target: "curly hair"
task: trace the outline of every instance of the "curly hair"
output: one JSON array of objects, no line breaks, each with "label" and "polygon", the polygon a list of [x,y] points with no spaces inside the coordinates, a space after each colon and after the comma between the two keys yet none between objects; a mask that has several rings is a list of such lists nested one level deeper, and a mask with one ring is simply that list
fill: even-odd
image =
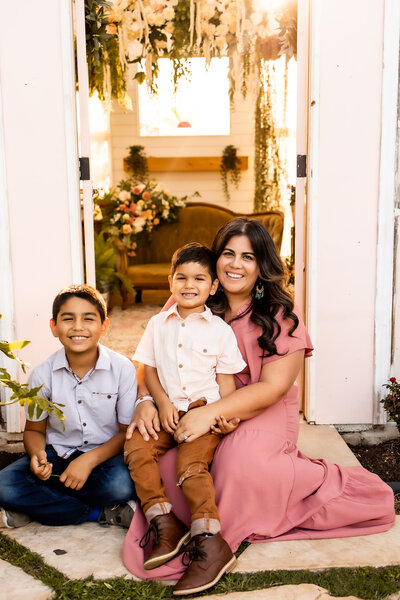
[{"label": "curly hair", "polygon": [[[258,220],[239,217],[225,224],[217,233],[213,243],[212,249],[218,259],[231,238],[235,236],[246,236],[249,240],[256,259],[259,271],[259,276],[253,289],[252,300],[245,313],[233,318],[231,322],[241,318],[246,314],[250,313],[250,320],[262,328],[262,333],[258,338],[258,343],[263,352],[262,357],[280,355],[277,350],[275,341],[282,330],[276,318],[277,313],[282,309],[283,317],[294,321],[288,333],[291,337],[299,323],[298,317],[293,311],[294,305],[292,297],[285,288],[285,268],[270,234]],[[207,303],[214,313],[223,318],[229,307],[228,299],[220,285],[217,293],[208,299]],[[262,298],[256,298],[255,289],[261,282],[264,288],[264,294]]]}]

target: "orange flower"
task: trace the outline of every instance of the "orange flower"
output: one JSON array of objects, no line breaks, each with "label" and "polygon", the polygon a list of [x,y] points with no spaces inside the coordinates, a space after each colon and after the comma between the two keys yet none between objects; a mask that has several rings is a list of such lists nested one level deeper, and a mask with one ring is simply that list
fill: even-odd
[{"label": "orange flower", "polygon": [[152,209],[155,209],[156,207],[155,203],[154,205],[153,203],[151,206]]},{"label": "orange flower", "polygon": [[130,234],[132,232],[132,228],[130,224],[126,223],[122,226],[121,231],[124,234]]},{"label": "orange flower", "polygon": [[143,192],[142,196],[143,200],[147,201],[151,199],[151,196],[149,192],[148,191],[144,191],[146,192]]},{"label": "orange flower", "polygon": [[110,24],[106,26],[106,32],[109,34],[113,35],[117,34],[117,25],[116,27],[115,23],[110,23]]},{"label": "orange flower", "polygon": [[153,223],[155,226],[159,224],[160,222],[161,221],[157,218],[155,218],[153,222]]}]

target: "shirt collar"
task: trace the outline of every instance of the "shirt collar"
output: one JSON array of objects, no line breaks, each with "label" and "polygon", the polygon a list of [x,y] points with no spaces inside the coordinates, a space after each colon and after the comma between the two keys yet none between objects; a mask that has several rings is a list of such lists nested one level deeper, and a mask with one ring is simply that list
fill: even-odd
[{"label": "shirt collar", "polygon": [[[104,345],[98,344],[99,354],[94,370],[109,370],[111,365],[111,361],[109,351]],[[53,364],[53,371],[55,371],[64,368],[68,370],[70,369],[68,361],[66,355],[64,346],[56,352],[55,357]]]},{"label": "shirt collar", "polygon": [[[190,314],[188,318],[203,318],[207,321],[211,321],[213,315],[209,307],[205,305],[205,310],[200,313],[194,313]],[[179,314],[177,308],[177,303],[175,302],[168,310],[163,312],[164,318],[164,323],[169,317],[174,316],[180,320],[183,318]]]}]

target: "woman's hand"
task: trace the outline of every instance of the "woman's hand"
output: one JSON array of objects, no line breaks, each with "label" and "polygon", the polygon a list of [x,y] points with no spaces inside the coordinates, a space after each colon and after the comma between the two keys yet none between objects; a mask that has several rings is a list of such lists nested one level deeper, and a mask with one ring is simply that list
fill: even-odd
[{"label": "woman's hand", "polygon": [[234,418],[228,421],[222,416],[218,416],[220,417],[216,417],[216,426],[212,425],[211,428],[212,433],[226,435],[234,431],[238,427],[240,420],[239,418]]},{"label": "woman's hand", "polygon": [[174,434],[175,440],[179,443],[184,442],[182,441],[190,442],[210,431],[211,426],[216,424],[216,420],[213,413],[210,409],[209,405],[202,407],[191,409],[180,419]]},{"label": "woman's hand", "polygon": [[157,432],[160,432],[160,422],[157,409],[152,401],[142,401],[136,408],[130,424],[126,432],[126,439],[129,440],[132,436],[135,429],[139,431],[145,441],[149,441],[151,435],[153,439],[158,440]]}]

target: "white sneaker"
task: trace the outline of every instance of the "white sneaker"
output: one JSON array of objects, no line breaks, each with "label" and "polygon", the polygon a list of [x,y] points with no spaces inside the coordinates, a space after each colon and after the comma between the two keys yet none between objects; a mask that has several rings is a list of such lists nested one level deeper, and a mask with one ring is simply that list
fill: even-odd
[{"label": "white sneaker", "polygon": [[24,526],[31,522],[33,519],[27,515],[14,512],[10,511],[0,508],[0,528],[16,528]]},{"label": "white sneaker", "polygon": [[133,499],[126,502],[114,504],[103,508],[98,519],[98,523],[103,526],[106,527],[110,525],[117,525],[128,529],[136,509],[136,503]]}]

